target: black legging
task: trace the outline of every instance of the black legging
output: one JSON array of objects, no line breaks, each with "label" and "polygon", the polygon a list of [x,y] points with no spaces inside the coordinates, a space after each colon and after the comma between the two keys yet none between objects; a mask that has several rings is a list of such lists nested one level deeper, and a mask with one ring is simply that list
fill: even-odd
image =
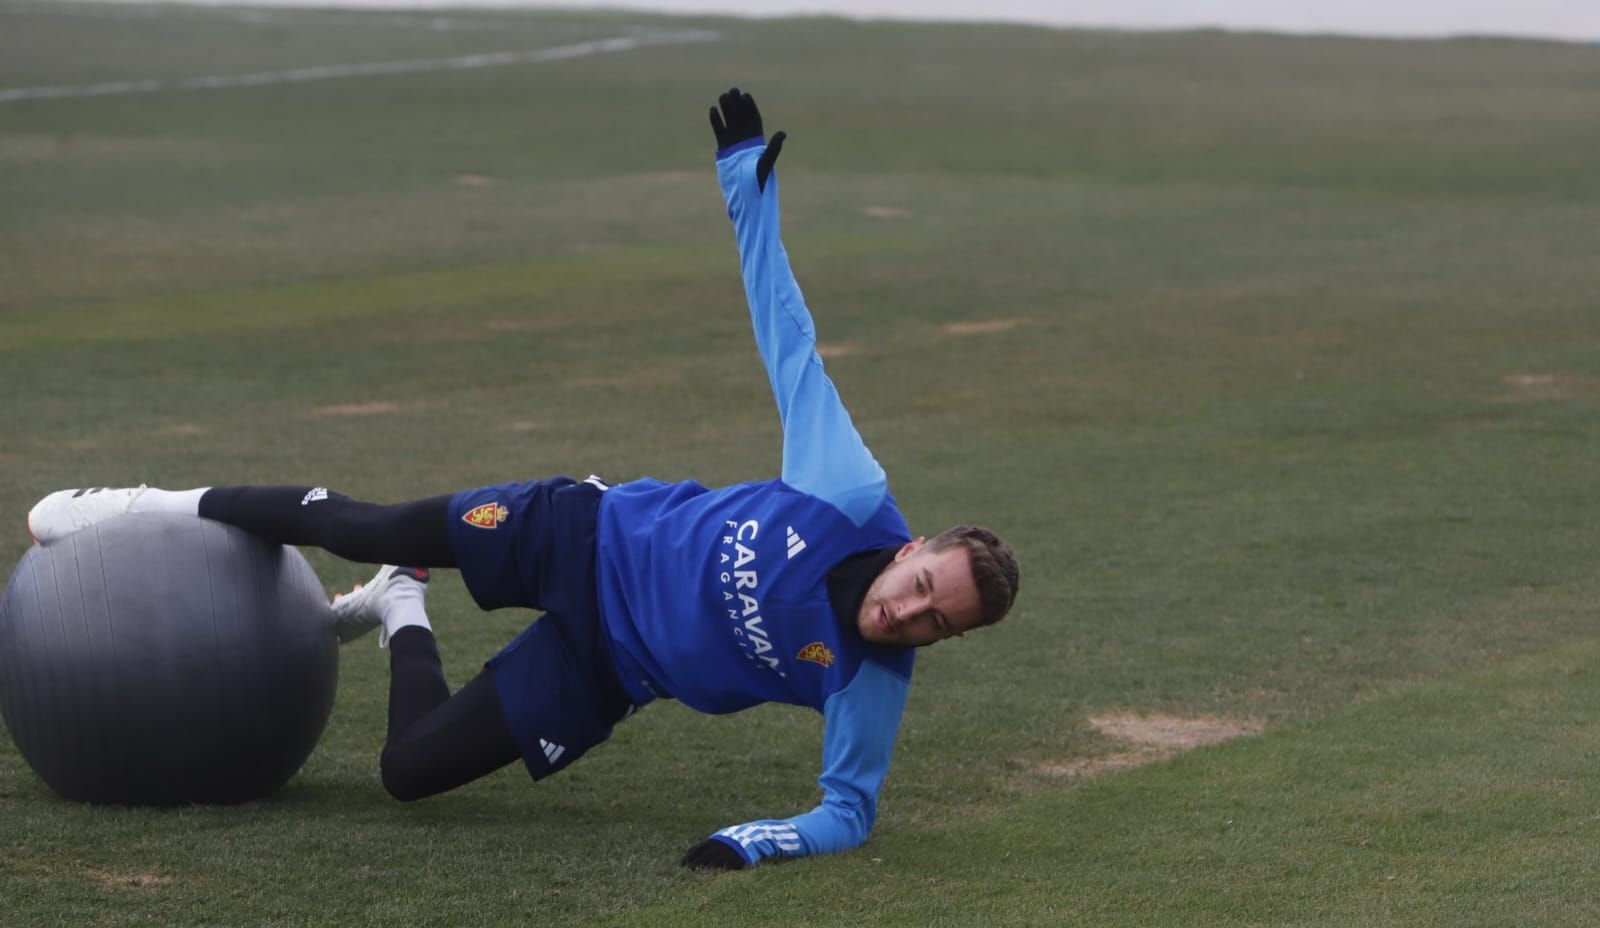
[{"label": "black legging", "polygon": [[389,641],[391,671],[388,736],[379,761],[383,787],[396,799],[410,801],[448,791],[492,772],[518,759],[521,755],[505,722],[493,676],[484,669],[452,696],[444,677],[436,642],[431,630],[415,626],[399,629]]},{"label": "black legging", "polygon": [[[391,796],[409,802],[458,787],[511,763],[521,756],[507,727],[492,676],[484,670],[452,696],[444,676],[435,638],[429,629],[408,626],[397,631],[389,643],[391,671],[388,732],[380,763],[382,781]],[[200,516],[236,526],[274,543],[320,547],[348,560],[434,568],[457,567],[448,532],[450,495],[393,505],[367,504],[316,487],[219,487],[208,490],[199,501]]]},{"label": "black legging", "polygon": [[360,502],[322,488],[286,486],[258,487],[214,487],[203,494],[199,503],[199,516],[235,525],[273,543],[320,547],[340,557],[359,562],[436,568],[457,567],[448,529],[450,494],[406,503],[387,505]]}]

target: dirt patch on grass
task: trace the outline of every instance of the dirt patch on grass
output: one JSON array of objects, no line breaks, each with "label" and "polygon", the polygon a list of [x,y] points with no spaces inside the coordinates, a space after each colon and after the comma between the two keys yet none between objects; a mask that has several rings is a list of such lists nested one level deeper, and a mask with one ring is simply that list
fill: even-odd
[{"label": "dirt patch on grass", "polygon": [[617,374],[610,376],[587,376],[570,378],[563,382],[565,386],[578,389],[631,388],[647,382],[642,376]]},{"label": "dirt patch on grass", "polygon": [[371,402],[369,403],[333,404],[314,407],[310,410],[310,415],[318,417],[363,416],[392,414],[400,411],[400,405],[392,402]]},{"label": "dirt patch on grass", "polygon": [[87,878],[110,890],[147,890],[158,889],[169,885],[174,881],[170,878],[148,873],[108,871],[95,868],[84,868],[81,872]]},{"label": "dirt patch on grass", "polygon": [[862,213],[868,217],[880,219],[902,219],[909,218],[913,215],[911,211],[903,208],[879,206],[870,206],[863,209]]},{"label": "dirt patch on grass", "polygon": [[[75,864],[59,866],[53,864],[0,854],[0,869],[13,868],[49,880],[80,878],[89,880],[109,890],[142,890],[157,889],[172,884],[173,878],[135,871],[117,871]],[[0,920],[4,924],[11,925],[10,921]]]},{"label": "dirt patch on grass", "polygon": [[449,323],[425,326],[406,330],[404,337],[408,339],[419,339],[428,343],[456,343],[491,340],[500,335],[510,333],[521,333],[553,329],[556,324],[555,320],[534,318],[494,318],[469,324]]},{"label": "dirt patch on grass", "polygon": [[690,363],[676,360],[667,360],[651,364],[639,365],[626,369],[616,369],[609,373],[568,378],[563,382],[566,386],[581,389],[612,389],[617,388],[634,389],[642,387],[656,388],[662,385],[679,381]]},{"label": "dirt patch on grass", "polygon": [[816,347],[817,354],[824,359],[848,356],[857,353],[858,347],[849,343],[819,343]]},{"label": "dirt patch on grass", "polygon": [[1097,757],[1039,764],[1035,768],[1035,772],[1044,776],[1054,778],[1080,779],[1131,768],[1155,761],[1162,758],[1142,751],[1128,751]]},{"label": "dirt patch on grass", "polygon": [[1600,393],[1600,379],[1591,376],[1556,372],[1520,372],[1503,375],[1499,381],[1509,390],[1493,398],[1500,402],[1528,402],[1563,399]]},{"label": "dirt patch on grass", "polygon": [[179,423],[157,429],[155,434],[165,437],[178,437],[202,435],[208,432],[207,428],[198,424],[190,423]]},{"label": "dirt patch on grass", "polygon": [[453,179],[454,185],[470,188],[482,188],[496,185],[499,181],[491,176],[469,173],[457,174]]},{"label": "dirt patch on grass", "polygon": [[1125,745],[1124,749],[1105,755],[1039,764],[1035,768],[1036,772],[1049,777],[1084,778],[1154,763],[1195,748],[1258,733],[1265,727],[1260,720],[1210,716],[1177,716],[1157,714],[1111,713],[1090,718],[1090,723],[1099,733]]},{"label": "dirt patch on grass", "polygon": [[1264,727],[1259,720],[1209,716],[1184,717],[1165,715],[1140,715],[1129,713],[1115,713],[1091,718],[1091,723],[1098,731],[1110,737],[1153,748],[1181,751],[1259,733]]},{"label": "dirt patch on grass", "polygon": [[551,318],[525,318],[507,319],[503,318],[487,320],[484,324],[484,328],[491,332],[499,333],[520,332],[544,330],[553,328],[555,324]]},{"label": "dirt patch on grass", "polygon": [[955,336],[969,336],[1002,332],[1011,330],[1017,327],[1022,320],[1014,318],[1004,319],[982,320],[950,323],[943,325],[940,330],[945,334]]}]

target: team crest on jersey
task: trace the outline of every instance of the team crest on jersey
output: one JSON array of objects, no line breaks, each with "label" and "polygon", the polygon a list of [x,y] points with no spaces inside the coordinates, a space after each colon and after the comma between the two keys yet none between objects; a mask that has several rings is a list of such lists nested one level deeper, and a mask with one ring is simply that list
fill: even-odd
[{"label": "team crest on jersey", "polygon": [[818,641],[807,645],[800,650],[796,656],[797,659],[816,663],[826,668],[831,666],[836,660],[834,653],[822,642]]},{"label": "team crest on jersey", "polygon": [[461,520],[472,526],[484,529],[494,529],[509,518],[509,510],[504,506],[497,503],[487,503],[474,508],[463,515]]}]

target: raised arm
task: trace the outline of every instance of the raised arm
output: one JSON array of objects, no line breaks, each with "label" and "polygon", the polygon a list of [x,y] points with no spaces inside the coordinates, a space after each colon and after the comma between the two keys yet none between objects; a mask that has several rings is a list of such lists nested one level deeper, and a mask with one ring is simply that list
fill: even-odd
[{"label": "raised arm", "polygon": [[764,137],[760,114],[751,96],[734,88],[719,98],[720,109],[711,109],[711,123],[718,142],[717,163],[719,180],[734,228],[756,342],[777,403],[784,436],[782,478],[789,485],[830,502],[858,525],[863,524],[883,501],[887,490],[886,475],[856,430],[817,353],[815,329],[780,238],[778,181],[773,169],[786,135],[779,131],[768,145]]}]

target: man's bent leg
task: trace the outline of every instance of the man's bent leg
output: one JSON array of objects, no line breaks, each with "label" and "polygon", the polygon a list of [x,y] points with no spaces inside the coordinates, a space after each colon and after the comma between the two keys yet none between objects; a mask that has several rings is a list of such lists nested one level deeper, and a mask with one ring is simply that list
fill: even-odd
[{"label": "man's bent leg", "polygon": [[453,696],[449,693],[432,631],[412,626],[396,632],[390,641],[391,667],[388,738],[380,762],[384,788],[398,800],[411,801],[450,790],[502,768],[521,756],[504,720],[493,676],[484,670]]},{"label": "man's bent leg", "polygon": [[418,567],[445,568],[457,566],[448,531],[450,496],[440,496],[408,503],[385,505],[360,502],[319,487],[267,486],[212,487],[199,500],[198,515],[236,526],[274,543],[320,547],[344,559],[369,563],[405,564]]}]

